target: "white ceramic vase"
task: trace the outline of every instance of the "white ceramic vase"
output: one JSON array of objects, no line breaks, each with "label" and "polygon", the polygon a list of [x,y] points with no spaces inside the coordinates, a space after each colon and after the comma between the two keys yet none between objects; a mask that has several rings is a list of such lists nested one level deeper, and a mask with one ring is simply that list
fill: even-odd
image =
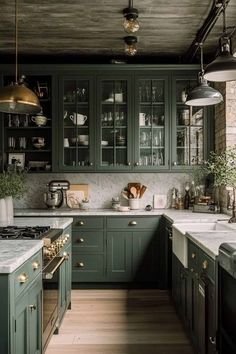
[{"label": "white ceramic vase", "polygon": [[6,207],[6,202],[4,198],[1,198],[0,201],[0,225],[3,226],[7,226],[8,224],[7,212]]},{"label": "white ceramic vase", "polygon": [[5,196],[6,209],[8,225],[12,224],[13,222],[14,213],[13,210],[13,201],[12,196],[7,196],[6,198]]}]

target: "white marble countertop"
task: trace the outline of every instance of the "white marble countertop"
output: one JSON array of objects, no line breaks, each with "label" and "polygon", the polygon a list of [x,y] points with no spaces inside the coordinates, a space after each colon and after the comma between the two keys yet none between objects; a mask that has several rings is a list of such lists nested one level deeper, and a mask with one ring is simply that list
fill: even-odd
[{"label": "white marble countertop", "polygon": [[26,261],[36,253],[43,247],[43,240],[0,240],[0,273],[11,273],[14,271]]},{"label": "white marble countertop", "polygon": [[[50,228],[66,229],[73,221],[73,217],[67,218],[69,217],[52,217],[54,218],[46,217],[39,217],[43,215],[38,215],[38,217],[14,217],[13,223],[11,223],[11,226],[50,226]],[[7,226],[5,225],[1,225],[0,223],[0,226]]]},{"label": "white marble countertop", "polygon": [[71,209],[67,210],[59,209],[54,210],[46,209],[15,209],[14,212],[15,216],[72,216],[70,217],[77,216],[131,216],[135,215],[144,216],[152,216],[163,215],[167,217],[171,222],[197,222],[205,222],[217,220],[225,220],[229,219],[229,216],[225,214],[216,214],[198,213],[194,213],[190,210],[159,209],[154,209],[151,211],[147,211],[143,209],[135,210],[131,210],[127,212],[122,212],[111,209],[90,209],[87,211],[83,211],[79,209]]},{"label": "white marble countertop", "polygon": [[229,231],[222,231],[200,232],[188,232],[187,231],[186,236],[197,245],[211,257],[211,258],[216,259],[219,254],[219,248],[222,243],[226,242],[236,242],[236,231],[231,230]]},{"label": "white marble countertop", "polygon": [[[39,240],[0,240],[0,273],[11,273],[20,266],[38,251],[43,247],[43,241]],[[73,221],[73,218],[53,217],[54,218],[46,217],[15,217],[13,223],[10,224],[13,226],[50,226],[50,228],[55,228],[64,229],[70,225]],[[5,224],[1,226],[6,226]]]}]

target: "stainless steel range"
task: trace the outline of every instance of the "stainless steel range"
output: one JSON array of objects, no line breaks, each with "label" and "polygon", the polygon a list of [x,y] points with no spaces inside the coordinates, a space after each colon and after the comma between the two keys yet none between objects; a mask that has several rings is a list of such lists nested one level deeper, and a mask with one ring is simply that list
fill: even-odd
[{"label": "stainless steel range", "polygon": [[218,280],[219,284],[218,286],[219,292],[219,301],[218,299],[219,307],[219,353],[222,354],[236,353],[236,300],[235,302],[236,296],[236,243],[223,243],[219,249],[219,268],[218,266],[219,274]]},{"label": "stainless steel range", "polygon": [[69,234],[63,234],[63,229],[54,229],[47,226],[22,227],[12,226],[8,226],[6,227],[0,227],[0,240],[12,239],[13,240],[19,239],[26,240],[43,240],[43,253],[42,266],[43,274],[42,272],[43,286],[42,317],[43,331],[42,335],[43,341],[43,348],[45,348],[50,337],[57,327],[59,298],[60,290],[60,267],[68,257],[68,253],[64,254],[62,249],[69,241]]}]

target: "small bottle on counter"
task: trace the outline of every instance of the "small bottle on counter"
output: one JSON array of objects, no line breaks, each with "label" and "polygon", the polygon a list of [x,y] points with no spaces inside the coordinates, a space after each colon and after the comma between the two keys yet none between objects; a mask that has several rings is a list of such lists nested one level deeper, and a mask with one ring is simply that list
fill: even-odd
[{"label": "small bottle on counter", "polygon": [[184,199],[184,209],[189,209],[190,203],[190,199],[189,190],[186,190],[186,193]]}]

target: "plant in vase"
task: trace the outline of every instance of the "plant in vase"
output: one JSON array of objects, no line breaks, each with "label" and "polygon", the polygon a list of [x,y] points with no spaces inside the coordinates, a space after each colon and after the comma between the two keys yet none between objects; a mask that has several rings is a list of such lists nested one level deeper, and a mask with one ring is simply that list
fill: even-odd
[{"label": "plant in vase", "polygon": [[207,173],[212,175],[214,179],[213,185],[218,188],[222,186],[229,187],[233,188],[233,201],[232,216],[229,220],[230,223],[236,222],[236,194],[235,196],[236,188],[236,146],[233,146],[218,154],[211,152],[208,160],[204,163],[203,168]]},{"label": "plant in vase", "polygon": [[3,172],[0,176],[0,222],[6,223],[12,222],[13,218],[13,198],[17,199],[22,197],[25,191],[25,174],[23,170],[23,171],[13,171]]}]

